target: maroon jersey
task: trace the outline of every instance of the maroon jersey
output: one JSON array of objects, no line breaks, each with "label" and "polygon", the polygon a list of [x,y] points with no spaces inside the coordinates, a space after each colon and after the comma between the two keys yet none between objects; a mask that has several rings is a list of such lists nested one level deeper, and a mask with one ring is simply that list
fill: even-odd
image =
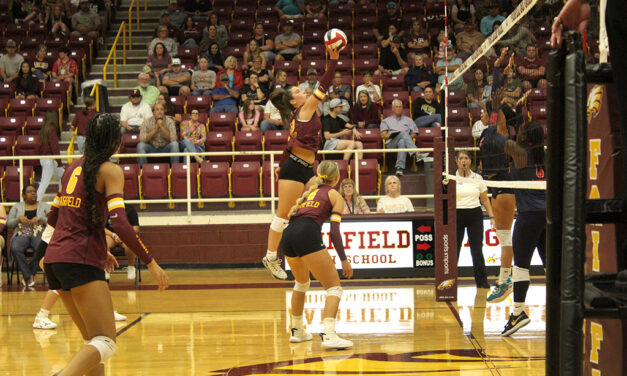
[{"label": "maroon jersey", "polygon": [[329,199],[329,195],[328,194],[332,187],[328,185],[322,185],[311,192],[299,206],[298,210],[293,214],[292,218],[301,217],[312,218],[320,227],[332,215],[333,206]]},{"label": "maroon jersey", "polygon": [[81,157],[67,168],[61,180],[61,189],[52,205],[57,207],[59,212],[54,233],[46,252],[45,263],[74,263],[90,265],[103,269],[107,254],[107,250],[104,229],[107,217],[107,207],[104,193],[95,192],[96,206],[103,219],[102,224],[99,228],[92,229],[87,225],[91,220],[86,205],[85,187],[83,181],[82,164],[85,157]]},{"label": "maroon jersey", "polygon": [[297,108],[295,112],[290,124],[290,138],[287,145],[287,150],[290,152],[294,145],[315,152],[320,149],[321,141],[321,133],[322,125],[319,117],[315,112],[309,121],[299,121],[298,119],[300,108]]}]

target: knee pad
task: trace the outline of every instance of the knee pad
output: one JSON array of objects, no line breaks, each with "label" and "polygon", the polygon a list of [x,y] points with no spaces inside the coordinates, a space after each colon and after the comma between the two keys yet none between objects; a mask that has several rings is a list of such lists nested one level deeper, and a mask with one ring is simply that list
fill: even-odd
[{"label": "knee pad", "polygon": [[275,216],[272,221],[270,227],[273,231],[277,232],[282,233],[287,226],[289,222],[289,220]]},{"label": "knee pad", "polygon": [[113,339],[103,336],[97,336],[92,338],[88,344],[88,345],[92,346],[96,348],[100,354],[101,358],[101,362],[103,362],[107,359],[113,356],[116,350],[116,343]]},{"label": "knee pad", "polygon": [[332,296],[333,296],[337,297],[341,299],[341,298],[343,291],[342,287],[338,285],[330,288],[326,290],[327,296],[327,297]]},{"label": "knee pad", "polygon": [[296,291],[306,293],[308,290],[310,286],[310,280],[309,280],[305,283],[300,283],[297,281],[295,281],[295,284],[293,290]]},{"label": "knee pad", "polygon": [[509,230],[496,230],[496,235],[498,239],[501,246],[512,246],[512,237],[511,230],[507,229]]},{"label": "knee pad", "polygon": [[512,281],[515,282],[521,282],[530,281],[530,278],[529,269],[521,268],[517,266],[514,265],[512,269]]}]

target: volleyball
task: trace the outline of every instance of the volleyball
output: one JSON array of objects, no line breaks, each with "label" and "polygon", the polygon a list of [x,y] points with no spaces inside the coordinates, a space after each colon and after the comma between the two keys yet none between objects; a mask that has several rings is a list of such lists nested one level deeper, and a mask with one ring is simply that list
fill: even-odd
[{"label": "volleyball", "polygon": [[325,33],[324,38],[325,46],[331,46],[335,47],[340,51],[347,46],[347,36],[342,30],[335,28],[329,30]]}]

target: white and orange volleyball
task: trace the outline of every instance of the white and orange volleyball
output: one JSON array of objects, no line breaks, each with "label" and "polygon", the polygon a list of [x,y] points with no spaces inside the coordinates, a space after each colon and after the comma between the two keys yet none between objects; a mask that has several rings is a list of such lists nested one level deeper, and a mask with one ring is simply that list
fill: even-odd
[{"label": "white and orange volleyball", "polygon": [[347,42],[347,37],[345,33],[341,30],[337,28],[332,28],[326,32],[324,36],[324,42],[326,47],[330,46],[334,47],[340,51],[346,47],[348,43]]}]

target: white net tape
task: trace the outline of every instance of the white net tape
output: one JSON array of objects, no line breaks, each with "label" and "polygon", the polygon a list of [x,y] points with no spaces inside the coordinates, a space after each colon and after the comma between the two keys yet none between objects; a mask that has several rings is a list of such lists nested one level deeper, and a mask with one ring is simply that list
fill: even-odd
[{"label": "white net tape", "polygon": [[500,181],[482,180],[467,178],[449,174],[444,174],[447,179],[473,184],[482,184],[488,187],[499,188],[525,189],[542,190],[546,190],[546,181]]}]

